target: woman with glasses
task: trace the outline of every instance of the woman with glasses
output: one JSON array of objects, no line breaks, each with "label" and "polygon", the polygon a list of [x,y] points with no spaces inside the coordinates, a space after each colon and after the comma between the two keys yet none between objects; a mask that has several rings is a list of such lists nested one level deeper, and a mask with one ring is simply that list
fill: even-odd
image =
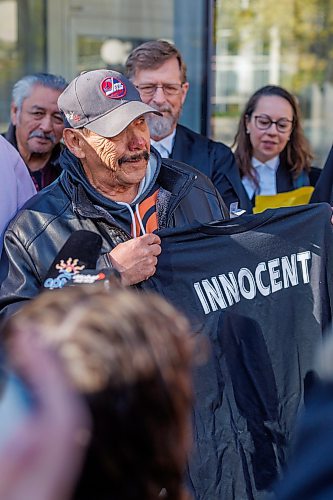
[{"label": "woman with glasses", "polygon": [[300,121],[300,110],[296,100],[287,90],[279,86],[268,85],[256,91],[249,99],[241,116],[233,146],[236,146],[235,155],[241,173],[243,185],[254,207],[257,195],[274,195],[278,193],[289,192],[302,187],[310,185],[310,169],[313,156],[308,142],[304,134]]}]

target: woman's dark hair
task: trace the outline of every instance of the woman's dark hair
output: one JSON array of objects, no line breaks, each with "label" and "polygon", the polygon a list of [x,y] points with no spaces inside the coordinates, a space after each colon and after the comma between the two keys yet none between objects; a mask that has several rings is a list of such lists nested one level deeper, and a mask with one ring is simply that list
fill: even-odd
[{"label": "woman's dark hair", "polygon": [[305,136],[301,123],[301,115],[299,106],[295,97],[282,87],[274,85],[268,85],[259,89],[250,97],[240,118],[238,129],[234,139],[232,147],[236,146],[235,153],[235,157],[242,176],[249,176],[258,186],[258,181],[255,175],[251,161],[253,154],[253,150],[250,138],[247,132],[247,119],[250,119],[257,106],[259,99],[265,96],[278,96],[288,101],[292,108],[293,114],[293,126],[288,143],[280,155],[283,162],[286,163],[294,178],[297,178],[303,170],[309,171],[313,157],[309,144]]}]

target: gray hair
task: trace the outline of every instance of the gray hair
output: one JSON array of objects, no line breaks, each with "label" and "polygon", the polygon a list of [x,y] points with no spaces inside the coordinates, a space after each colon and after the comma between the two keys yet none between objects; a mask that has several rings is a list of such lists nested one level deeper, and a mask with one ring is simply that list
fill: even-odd
[{"label": "gray hair", "polygon": [[55,75],[47,73],[37,73],[35,74],[27,75],[22,78],[15,83],[13,87],[12,94],[12,101],[15,105],[19,111],[21,111],[23,102],[31,93],[34,86],[39,85],[48,88],[60,91],[61,92],[67,87],[68,83],[63,77],[59,75]]}]

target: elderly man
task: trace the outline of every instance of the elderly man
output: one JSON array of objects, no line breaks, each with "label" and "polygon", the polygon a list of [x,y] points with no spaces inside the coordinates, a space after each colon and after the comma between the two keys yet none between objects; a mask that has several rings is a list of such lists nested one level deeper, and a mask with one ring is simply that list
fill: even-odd
[{"label": "elderly man", "polygon": [[112,266],[120,272],[123,283],[127,285],[137,284],[154,274],[160,249],[160,238],[155,232],[160,228],[186,225],[195,220],[203,222],[224,218],[226,209],[221,197],[207,177],[193,168],[175,161],[162,159],[154,149],[150,150],[150,135],[146,120],[147,113],[159,113],[141,101],[140,96],[133,84],[122,75],[110,70],[97,70],[83,73],[72,81],[59,98],[58,105],[65,115],[70,127],[65,128],[63,137],[67,148],[62,154],[61,161],[63,172],[57,181],[41,192],[19,213],[6,232],[0,272],[4,278],[1,288],[1,309],[14,308],[19,302],[32,297],[38,293],[51,265],[58,253],[73,232],[82,229],[90,230],[101,235],[103,243],[96,268]]},{"label": "elderly man", "polygon": [[66,88],[67,83],[63,77],[45,73],[39,73],[28,75],[17,81],[13,87],[11,109],[11,123],[7,132],[3,135],[19,152],[27,166],[36,188],[38,191],[48,185],[58,177],[61,171],[59,164],[59,158],[62,147],[60,143],[64,126],[63,119],[57,105],[57,100],[62,91]]},{"label": "elderly man", "polygon": [[138,89],[143,101],[162,113],[162,116],[150,115],[147,119],[150,130],[153,145],[160,153],[162,157],[169,157],[194,166],[210,178],[222,196],[228,208],[230,208],[231,203],[238,201],[240,207],[251,212],[249,201],[242,185],[238,169],[231,149],[223,143],[213,141],[178,123],[189,87],[186,74],[186,66],[180,53],[175,46],[166,41],[160,40],[155,40],[144,43],[133,50],[126,61],[126,74]]}]

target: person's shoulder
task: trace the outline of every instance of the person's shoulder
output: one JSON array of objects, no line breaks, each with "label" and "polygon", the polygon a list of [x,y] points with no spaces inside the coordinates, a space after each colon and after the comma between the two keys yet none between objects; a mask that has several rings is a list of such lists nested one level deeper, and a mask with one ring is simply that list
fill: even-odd
[{"label": "person's shoulder", "polygon": [[20,190],[26,188],[31,197],[36,192],[27,167],[19,153],[3,136],[0,136],[0,171],[1,181],[6,183],[5,179],[10,182],[10,186],[17,185]]},{"label": "person's shoulder", "polygon": [[19,230],[21,234],[34,232],[36,234],[42,231],[54,220],[59,218],[65,212],[67,207],[72,203],[57,180],[54,183],[40,191],[26,202],[13,219],[10,224],[9,229],[15,232]]},{"label": "person's shoulder", "polygon": [[191,174],[203,176],[205,178],[207,178],[207,176],[201,172],[196,168],[182,161],[173,159],[174,158],[162,158],[161,164],[162,168],[167,168],[171,169],[180,174]]},{"label": "person's shoulder", "polygon": [[310,183],[311,186],[315,186],[321,174],[322,170],[320,167],[315,166],[311,166],[310,169],[310,171],[308,172]]},{"label": "person's shoulder", "polygon": [[169,158],[170,159],[163,158],[161,165],[163,170],[168,169],[172,171],[177,177],[181,178],[181,177],[194,180],[193,187],[205,188],[210,191],[215,191],[212,181],[202,172],[196,168],[186,163],[176,160]]},{"label": "person's shoulder", "polygon": [[27,210],[36,211],[45,211],[45,208],[49,209],[52,213],[54,211],[58,212],[59,208],[70,203],[70,199],[64,190],[61,183],[60,179],[58,177],[53,183],[39,191],[34,197],[27,201],[23,208]]},{"label": "person's shoulder", "polygon": [[196,132],[189,128],[183,125],[178,124],[176,130],[176,134],[181,137],[186,137],[196,143],[198,147],[204,147],[210,149],[214,149],[222,151],[226,153],[232,153],[231,148],[222,142],[211,139],[201,134]]},{"label": "person's shoulder", "polygon": [[0,142],[1,160],[0,164],[3,164],[3,161],[8,159],[12,162],[15,163],[21,158],[18,152],[10,142],[2,135],[0,135]]}]

